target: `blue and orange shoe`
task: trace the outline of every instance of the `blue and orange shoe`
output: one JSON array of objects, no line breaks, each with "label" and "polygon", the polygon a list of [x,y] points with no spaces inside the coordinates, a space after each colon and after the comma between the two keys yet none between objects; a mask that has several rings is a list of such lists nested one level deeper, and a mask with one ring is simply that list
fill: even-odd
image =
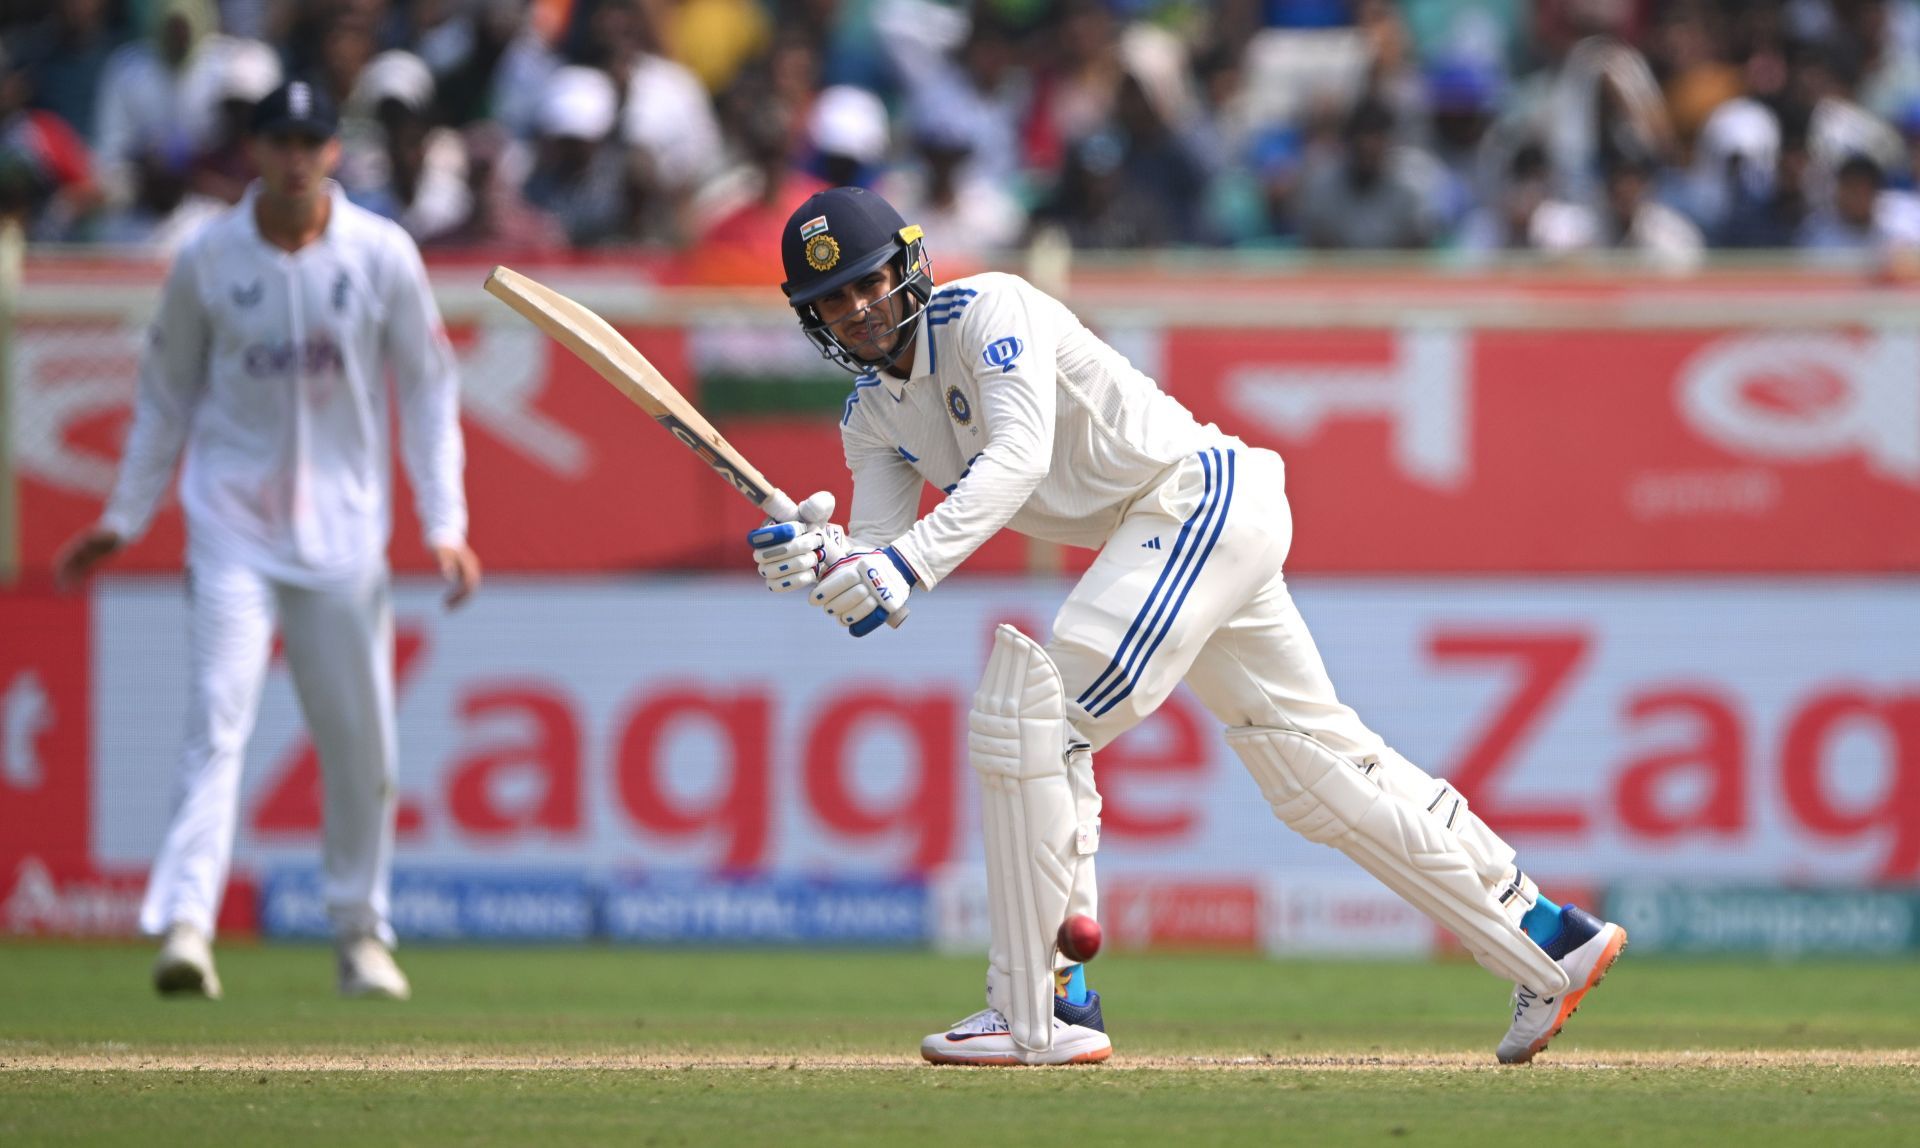
[{"label": "blue and orange shoe", "polygon": [[1569,904],[1562,907],[1560,934],[1542,948],[1566,971],[1570,987],[1557,996],[1543,996],[1523,984],[1516,984],[1512,999],[1512,1024],[1496,1050],[1502,1064],[1527,1064],[1546,1047],[1581,1004],[1586,994],[1600,983],[1627,944],[1626,930]]},{"label": "blue and orange shoe", "polygon": [[1074,1006],[1061,997],[1055,997],[1052,1046],[1044,1051],[1025,1048],[1012,1039],[1004,1014],[990,1007],[953,1024],[947,1031],[931,1034],[921,1044],[922,1056],[931,1063],[994,1066],[1059,1065],[1093,1063],[1107,1060],[1111,1055],[1111,1042],[1104,1030],[1099,994],[1089,990],[1085,1004]]}]

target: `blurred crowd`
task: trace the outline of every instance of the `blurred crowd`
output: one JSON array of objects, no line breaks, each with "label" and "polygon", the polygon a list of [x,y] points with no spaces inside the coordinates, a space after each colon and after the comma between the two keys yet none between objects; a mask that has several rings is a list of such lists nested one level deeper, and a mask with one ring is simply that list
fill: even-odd
[{"label": "blurred crowd", "polygon": [[0,7],[0,206],[37,240],[173,247],[201,221],[239,197],[251,176],[242,131],[249,105],[286,78],[305,77],[330,92],[344,111],[339,181],[353,200],[399,221],[424,245],[547,251],[618,244],[697,249],[716,271],[762,278],[787,212],[810,192],[833,182],[874,186],[925,227],[937,251],[971,253],[1019,246],[1044,229],[1081,248],[1288,247],[1322,250],[1445,248],[1470,259],[1524,251],[1550,257],[1617,249],[1660,269],[1689,269],[1713,249],[1796,249],[1813,260],[1920,248],[1920,0],[590,0],[16,0]]}]

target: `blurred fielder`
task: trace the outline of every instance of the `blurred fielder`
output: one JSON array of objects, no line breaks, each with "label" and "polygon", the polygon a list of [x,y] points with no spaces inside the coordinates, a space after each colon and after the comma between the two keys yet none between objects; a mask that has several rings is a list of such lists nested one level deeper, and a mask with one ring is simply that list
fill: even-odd
[{"label": "blurred fielder", "polygon": [[[1543,1048],[1626,945],[1622,928],[1546,898],[1515,863],[1515,852],[1471,811],[1464,796],[1399,755],[1339,700],[1282,575],[1292,536],[1282,459],[1196,420],[1049,296],[1013,275],[985,273],[935,288],[921,233],[878,196],[853,187],[815,194],[791,218],[781,239],[788,300],[822,355],[857,374],[842,420],[843,450],[855,484],[847,529],[812,520],[765,525],[749,538],[770,589],[802,590],[856,635],[870,632],[918,591],[932,590],[1000,528],[1100,552],[1060,610],[1044,647],[1007,625],[999,627],[970,716],[969,752],[980,786],[992,930],[986,1008],[921,1042],[932,1062],[1015,1065],[1092,1062],[1111,1055],[1098,996],[1053,942],[1069,914],[1095,915],[1099,810],[1092,755],[1152,712],[1183,679],[1227,729],[1225,735],[1282,821],[1310,839],[1335,847],[1462,940],[1483,966],[1514,983],[1511,1026],[1496,1050],[1501,1062],[1525,1063]],[[948,495],[929,515],[916,516],[923,481]],[[819,560],[845,538],[850,551],[830,566]]]},{"label": "blurred fielder", "polygon": [[324,894],[337,938],[341,994],[405,999],[411,988],[392,958],[388,898],[395,811],[396,751],[392,613],[385,551],[391,528],[387,366],[393,373],[403,429],[402,448],[428,542],[458,604],[478,585],[479,561],[467,545],[456,369],[416,246],[397,225],[350,204],[326,176],[339,156],[335,114],[320,89],[296,81],[267,96],[254,111],[252,153],[262,177],[240,204],[211,223],[183,250],[170,270],[141,370],[134,419],[114,491],[98,523],[69,543],[57,563],[62,583],[78,581],[146,528],[184,445],[180,493],[188,528],[190,704],[174,814],[140,910],[142,930],[165,938],[152,974],[160,992],[220,996],[210,946],[232,852],[243,758],[278,626],[303,714],[324,768]]}]

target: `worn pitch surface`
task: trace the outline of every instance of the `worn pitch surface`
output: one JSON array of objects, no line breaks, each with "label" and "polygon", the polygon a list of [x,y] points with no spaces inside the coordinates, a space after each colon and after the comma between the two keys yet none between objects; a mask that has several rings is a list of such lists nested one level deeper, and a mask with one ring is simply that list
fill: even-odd
[{"label": "worn pitch surface", "polygon": [[148,950],[129,946],[0,945],[0,1143],[489,1143],[570,1142],[899,1144],[915,1137],[1020,1144],[1083,1138],[1088,1144],[1413,1142],[1479,1145],[1551,1135],[1556,1143],[1920,1144],[1920,970],[1907,963],[1680,962],[1629,954],[1532,1068],[1500,1068],[1490,1054],[1504,1024],[1504,989],[1473,966],[1110,954],[1092,966],[1118,1050],[1110,1064],[1063,1070],[935,1069],[913,1055],[919,1035],[978,1006],[979,961],[912,953],[674,952],[610,949],[405,949],[417,996],[405,1005],[334,1000],[329,955],[317,947],[223,947],[226,1001],[155,1000],[144,982]]}]

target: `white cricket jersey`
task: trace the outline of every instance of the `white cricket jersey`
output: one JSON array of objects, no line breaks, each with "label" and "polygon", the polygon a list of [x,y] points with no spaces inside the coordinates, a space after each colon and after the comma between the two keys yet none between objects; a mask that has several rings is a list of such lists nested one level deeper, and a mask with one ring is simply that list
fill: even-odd
[{"label": "white cricket jersey", "polygon": [[[1172,464],[1208,446],[1241,445],[1211,424],[1203,424],[1085,327],[1063,304],[1014,275],[991,272],[957,280],[935,290],[920,320],[910,380],[870,372],[858,377],[842,418],[843,447],[855,483],[848,532],[868,545],[892,545],[930,589],[1003,526],[1048,541],[1097,549],[1107,541],[1133,500],[1162,481]],[[946,492],[946,499],[924,518],[917,517],[922,480]]]},{"label": "white cricket jersey", "polygon": [[415,244],[398,225],[350,204],[335,185],[329,222],[323,236],[292,254],[264,240],[254,219],[255,186],[239,204],[210,223],[181,250],[169,273],[141,366],[134,419],[116,485],[100,523],[132,540],[147,526],[184,445],[180,492],[192,550],[239,561],[276,577],[306,582],[350,576],[382,560],[392,526],[387,367],[392,369],[402,429],[402,449],[428,545],[461,543],[467,526],[455,362]]}]

